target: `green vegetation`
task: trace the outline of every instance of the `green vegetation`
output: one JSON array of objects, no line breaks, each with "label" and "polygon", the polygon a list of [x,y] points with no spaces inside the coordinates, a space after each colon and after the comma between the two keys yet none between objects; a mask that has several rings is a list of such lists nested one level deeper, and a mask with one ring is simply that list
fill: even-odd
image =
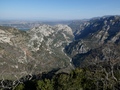
[{"label": "green vegetation", "polygon": [[76,69],[72,71],[70,71],[72,72],[68,74],[66,73],[60,73],[52,76],[54,77],[51,78],[37,79],[24,82],[24,84],[20,84],[14,89],[17,90],[119,90],[119,87],[120,83],[118,82],[116,82],[109,77],[109,80],[106,80],[105,75],[105,73],[101,72],[98,71],[94,72],[90,70],[86,69],[76,68],[78,69]]},{"label": "green vegetation", "polygon": [[20,84],[15,88],[12,89],[14,90],[23,90],[24,88],[24,84]]}]

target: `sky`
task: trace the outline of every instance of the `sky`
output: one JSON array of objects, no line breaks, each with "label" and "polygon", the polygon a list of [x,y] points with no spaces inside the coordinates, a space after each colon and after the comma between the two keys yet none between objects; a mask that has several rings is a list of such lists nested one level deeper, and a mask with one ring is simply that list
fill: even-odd
[{"label": "sky", "polygon": [[91,18],[96,17],[107,15],[120,15],[120,0],[0,0],[0,19],[16,19],[20,20],[24,19],[35,20],[65,20],[82,19],[87,19]]}]

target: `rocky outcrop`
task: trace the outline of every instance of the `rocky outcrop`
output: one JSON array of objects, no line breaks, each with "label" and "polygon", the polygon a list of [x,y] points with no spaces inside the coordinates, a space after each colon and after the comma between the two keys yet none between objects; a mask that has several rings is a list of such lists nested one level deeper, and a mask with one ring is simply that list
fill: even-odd
[{"label": "rocky outcrop", "polygon": [[73,40],[73,36],[71,28],[66,25],[58,25],[54,26],[46,25],[40,25],[39,27],[35,27],[32,29],[28,31],[20,31],[14,28],[0,26],[0,73],[1,71],[0,79],[3,80],[8,79],[17,80],[22,77],[27,75],[38,74],[36,73],[46,72],[51,70],[55,68],[62,68],[67,69],[67,71],[71,68],[72,68],[69,57],[63,51],[65,46]]},{"label": "rocky outcrop", "polygon": [[29,45],[30,48],[34,51],[40,50],[39,49],[39,48],[43,42],[46,43],[47,50],[51,49],[52,45],[54,47],[59,47],[64,46],[69,43],[73,40],[73,36],[71,28],[66,25],[57,25],[53,27],[49,25],[41,25],[43,26],[36,27],[27,32],[27,34],[28,32],[31,38],[28,45]]}]

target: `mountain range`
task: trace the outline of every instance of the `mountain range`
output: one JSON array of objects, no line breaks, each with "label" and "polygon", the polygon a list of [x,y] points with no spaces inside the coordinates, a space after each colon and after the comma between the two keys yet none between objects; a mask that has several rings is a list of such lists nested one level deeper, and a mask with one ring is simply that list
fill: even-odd
[{"label": "mountain range", "polygon": [[[89,60],[97,58],[97,59],[101,61],[105,61],[109,59],[108,58],[115,56],[116,56],[117,59],[119,59],[119,53],[120,35],[120,16],[106,16],[108,17],[103,17],[96,19],[91,19],[90,21],[86,21],[78,24],[75,24],[77,28],[76,29],[73,27],[74,23],[71,23],[71,28],[72,28],[74,32],[75,40],[67,46],[66,47],[66,53],[72,57],[73,58],[72,60],[75,65],[76,66],[80,66],[82,65],[82,61],[84,62],[88,55],[88,57],[90,57],[88,61],[90,64],[91,60],[90,62]],[[94,53],[96,55],[90,55]],[[112,54],[114,56],[111,56],[111,52]],[[107,57],[106,55],[107,53]],[[85,59],[84,57],[85,55]]]},{"label": "mountain range", "polygon": [[[4,26],[0,26],[0,70],[1,74],[0,79],[1,79],[1,83],[6,79],[13,80],[18,80],[23,77],[27,75],[33,76],[43,72],[48,72],[55,69],[59,70],[55,73],[59,73],[63,72],[68,73],[72,70],[76,68],[85,68],[89,69],[93,72],[98,72],[105,73],[105,80],[113,84],[114,82],[112,81],[120,82],[120,16],[115,15],[117,16],[105,16],[88,20],[76,21],[71,22],[69,25],[64,25],[60,24],[52,26],[51,25],[43,24],[36,26],[31,29],[27,31],[21,31],[15,28]],[[3,86],[0,87],[5,87],[2,83]]]}]

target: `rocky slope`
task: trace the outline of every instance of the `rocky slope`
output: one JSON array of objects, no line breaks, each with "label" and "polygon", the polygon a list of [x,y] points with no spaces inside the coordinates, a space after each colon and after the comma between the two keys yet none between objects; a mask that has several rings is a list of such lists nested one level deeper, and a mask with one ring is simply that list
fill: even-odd
[{"label": "rocky slope", "polygon": [[52,26],[46,25],[42,25],[38,27],[36,27],[28,31],[20,31],[14,28],[0,26],[0,73],[1,71],[0,78],[1,80],[8,79],[18,79],[26,75],[30,75],[43,72],[49,71],[55,68],[63,68],[68,70],[68,69],[72,68],[72,66],[70,62],[70,58],[65,54],[63,50],[65,46],[66,45],[72,41],[73,37],[72,31],[71,28],[66,25],[60,25]]},{"label": "rocky slope", "polygon": [[[90,76],[91,80],[95,79],[94,80],[97,87],[102,86],[101,88],[107,88],[105,90],[109,89],[107,87],[114,88],[114,83],[116,83],[118,88],[120,84],[120,28],[120,16],[104,16],[104,17],[92,19],[88,21],[82,21],[72,22],[69,26],[65,25],[58,25],[54,26],[46,25],[40,25],[39,27],[35,27],[32,29],[28,31],[20,31],[14,28],[4,27],[0,27],[0,70],[1,72],[0,77],[1,81],[0,87],[6,88],[4,87],[9,85],[10,84],[6,85],[7,80],[3,81],[6,79],[18,80],[16,83],[15,81],[11,82],[9,81],[11,85],[10,86],[14,86],[20,84],[18,83],[25,82],[31,80],[32,80],[33,76],[43,72],[46,72],[51,70],[55,70],[55,71],[54,75],[58,70],[63,71],[61,72],[66,71],[66,72],[75,66],[76,67],[82,67],[84,71],[85,70],[90,70],[90,72],[87,72],[88,77],[90,73]],[[75,75],[74,74],[69,76],[71,77]],[[63,52],[66,51],[67,55]],[[22,76],[27,76],[25,77]]]},{"label": "rocky slope", "polygon": [[[92,63],[91,62],[90,58],[95,59],[95,58],[99,58],[99,60],[103,60],[103,61],[107,59],[105,54],[107,54],[104,52],[109,52],[106,50],[113,51],[118,54],[119,54],[120,35],[120,16],[106,16],[96,19],[92,19],[89,21],[88,21],[81,23],[77,23],[77,26],[80,26],[76,29],[72,28],[74,26],[70,27],[74,30],[75,40],[66,47],[66,51],[72,58],[73,64],[77,67],[81,66],[83,62],[87,61],[88,63]],[[114,51],[109,45],[109,44],[114,46]],[[96,56],[93,57],[92,52],[93,54],[93,51]],[[118,59],[119,57],[119,55],[114,54],[112,54],[117,56]],[[101,47],[101,50],[99,50],[97,49]],[[111,55],[107,56],[110,57],[110,56]],[[72,25],[74,25],[73,23]],[[110,52],[109,53],[110,55]],[[97,55],[98,54],[100,55]]]}]

